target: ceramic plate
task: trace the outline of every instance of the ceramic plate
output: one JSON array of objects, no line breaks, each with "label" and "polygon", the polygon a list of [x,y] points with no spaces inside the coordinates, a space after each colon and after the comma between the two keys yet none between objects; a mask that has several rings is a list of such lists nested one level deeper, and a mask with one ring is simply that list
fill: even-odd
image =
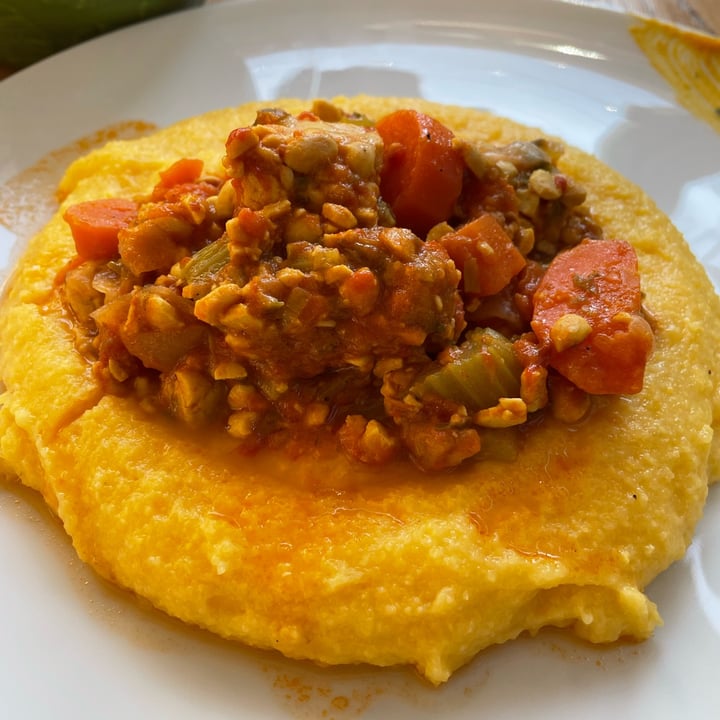
[{"label": "ceramic plate", "polygon": [[[138,121],[164,125],[193,114],[258,98],[366,93],[415,96],[489,109],[543,129],[595,154],[642,186],[675,221],[720,287],[720,137],[677,105],[673,93],[634,44],[628,28],[637,20],[618,14],[546,0],[451,0],[344,3],[250,1],[207,6],[138,25],[78,46],[0,82],[0,183],[16,189],[18,174],[60,148],[83,147],[78,141],[106,128]],[[407,669],[323,669],[230,644],[169,619],[104,583],[75,558],[64,532],[31,492],[0,485],[0,705],[3,717],[63,720],[67,718],[280,719],[286,718],[505,719],[720,718],[720,693],[716,677],[720,654],[720,487],[711,491],[706,515],[688,555],[652,584],[648,594],[658,604],[666,624],[645,644],[595,648],[550,631],[488,650],[439,689],[430,688]],[[0,226],[3,265],[25,237]],[[18,211],[0,204],[1,217],[19,217]]]}]

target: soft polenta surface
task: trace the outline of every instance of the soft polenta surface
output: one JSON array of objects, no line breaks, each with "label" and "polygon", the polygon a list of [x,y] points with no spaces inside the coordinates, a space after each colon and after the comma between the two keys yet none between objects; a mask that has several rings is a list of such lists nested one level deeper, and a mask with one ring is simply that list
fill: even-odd
[{"label": "soft polenta surface", "polygon": [[[41,492],[63,523],[81,557],[105,577],[141,595],[171,615],[249,644],[324,663],[412,664],[433,683],[440,683],[485,647],[549,625],[567,627],[590,642],[648,638],[661,618],[643,591],[649,582],[685,552],[703,508],[709,482],[720,472],[720,357],[720,304],[706,276],[674,226],[638,188],[587,154],[568,147],[559,167],[587,187],[589,207],[609,238],[628,240],[637,252],[646,307],[654,321],[655,341],[642,392],[630,397],[599,397],[589,418],[571,428],[546,416],[529,430],[517,460],[474,462],[448,473],[426,474],[405,460],[376,469],[324,451],[292,459],[267,450],[248,457],[234,452],[232,437],[188,432],[175,422],[143,411],[135,399],[105,395],[75,345],[71,323],[51,291],[58,271],[76,254],[72,237],[60,214],[66,205],[88,199],[148,193],[161,171],[179,157],[201,157],[210,171],[219,166],[224,141],[231,129],[252,123],[260,103],[193,118],[143,139],[112,142],[72,164],[61,183],[62,206],[54,219],[30,244],[10,282],[0,312],[0,375],[6,389],[0,410],[0,451],[6,472]],[[336,98],[337,105],[377,118],[396,108],[413,107],[432,115],[461,136],[500,143],[538,138],[540,132],[488,114],[414,99]],[[305,101],[274,102],[293,114],[309,107]]]}]

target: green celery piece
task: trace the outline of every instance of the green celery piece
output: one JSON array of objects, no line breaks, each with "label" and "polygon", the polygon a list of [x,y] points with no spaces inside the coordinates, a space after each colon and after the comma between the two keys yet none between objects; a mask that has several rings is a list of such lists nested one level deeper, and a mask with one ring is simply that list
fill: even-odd
[{"label": "green celery piece", "polygon": [[432,394],[462,404],[471,412],[495,406],[501,397],[518,397],[520,392],[520,376],[522,368],[514,353],[512,342],[501,334],[489,328],[479,328],[470,332],[463,343],[454,351],[451,361],[418,380],[412,388],[412,393],[420,398]]}]

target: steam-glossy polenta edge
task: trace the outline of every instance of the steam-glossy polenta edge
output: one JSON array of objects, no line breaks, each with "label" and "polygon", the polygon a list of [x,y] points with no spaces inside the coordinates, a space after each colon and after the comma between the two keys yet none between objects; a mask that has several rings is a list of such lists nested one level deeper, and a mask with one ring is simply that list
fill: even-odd
[{"label": "steam-glossy polenta edge", "polygon": [[[414,664],[432,683],[440,683],[485,647],[549,625],[567,627],[592,642],[648,638],[661,619],[642,589],[660,572],[683,555],[702,512],[710,473],[720,470],[717,428],[720,424],[720,304],[704,272],[670,222],[640,190],[587,154],[568,148],[560,168],[587,186],[589,206],[609,237],[628,239],[638,253],[645,303],[656,323],[655,349],[647,367],[644,391],[632,397],[598,398],[592,417],[572,429],[548,419],[535,427],[515,463],[487,461],[433,477],[402,463],[378,470],[326,455],[292,460],[267,453],[250,458],[233,454],[231,437],[194,437],[172,422],[147,414],[131,399],[104,395],[74,345],[72,328],[49,292],[57,272],[75,253],[71,234],[58,214],[29,247],[13,277],[0,312],[0,375],[7,389],[0,410],[0,452],[9,471],[40,492],[59,515],[80,556],[104,576],[146,598],[166,612],[230,638],[323,663]],[[201,157],[210,171],[219,164],[225,138],[232,128],[252,123],[258,104],[191,119],[144,139],[111,143],[71,165],[61,185],[65,205],[92,198],[145,193],[156,183],[157,172],[181,156]],[[432,115],[458,133],[500,142],[538,137],[538,131],[483,113],[413,100],[360,98],[335,100],[340,106],[378,118],[393,108],[413,106]],[[307,102],[277,102],[293,113],[307,107]]]}]

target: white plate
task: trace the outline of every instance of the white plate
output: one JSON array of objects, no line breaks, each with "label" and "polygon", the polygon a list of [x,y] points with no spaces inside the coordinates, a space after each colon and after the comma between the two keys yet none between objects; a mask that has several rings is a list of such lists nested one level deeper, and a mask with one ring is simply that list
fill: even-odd
[{"label": "white plate", "polygon": [[[267,0],[219,4],[159,19],[106,36],[51,58],[0,83],[0,184],[52,151],[94,131],[127,120],[143,120],[163,125],[189,115],[255,98],[365,93],[412,95],[490,109],[540,127],[594,153],[641,185],[676,222],[720,286],[720,138],[675,104],[671,89],[656,75],[627,32],[632,20],[621,15],[543,0],[364,1],[350,4]],[[662,575],[649,589],[667,624],[643,645],[593,648],[551,631],[486,651],[441,689],[430,689],[409,671],[360,668],[326,670],[228,644],[166,618],[107,586],[76,560],[62,530],[28,491],[0,487],[0,715],[16,718],[174,718],[394,718],[564,718],[720,718],[720,692],[716,677],[720,661],[720,493],[712,491],[705,519],[687,558]],[[12,234],[0,230],[0,242],[7,250]]]}]

